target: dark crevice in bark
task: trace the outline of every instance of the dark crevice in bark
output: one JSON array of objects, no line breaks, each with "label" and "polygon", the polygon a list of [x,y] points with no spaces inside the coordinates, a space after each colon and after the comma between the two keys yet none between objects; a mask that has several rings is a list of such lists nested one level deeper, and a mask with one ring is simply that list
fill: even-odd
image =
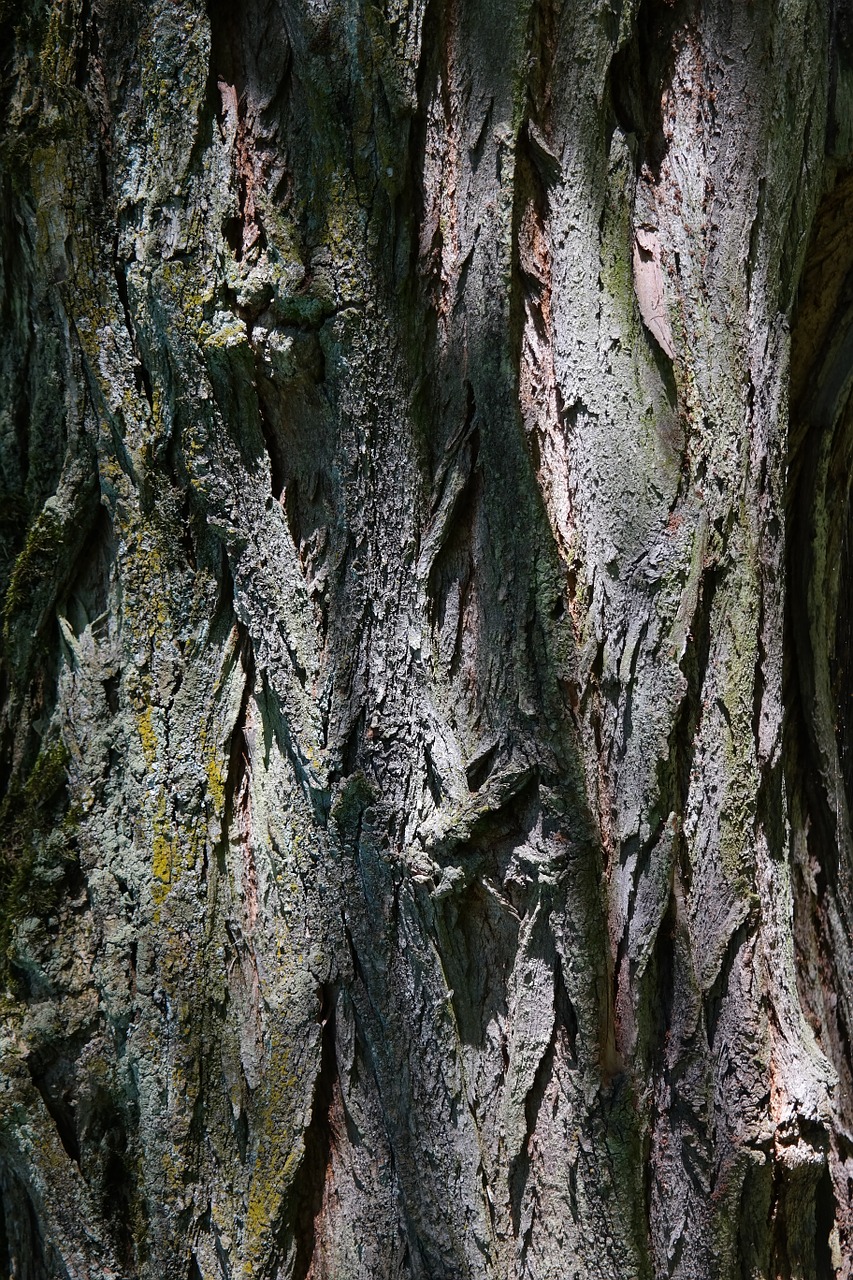
[{"label": "dark crevice in bark", "polygon": [[745,921],[730,936],[715,981],[704,997],[705,1027],[708,1048],[713,1049],[718,1022],[727,994],[732,971],[741,949],[753,932],[753,927],[749,921]]},{"label": "dark crevice in bark", "polygon": [[577,1063],[577,1038],[579,1025],[576,1011],[569,996],[563,973],[562,962],[558,954],[555,966],[555,1042],[559,1044],[563,1055],[572,1066]]},{"label": "dark crevice in bark", "polygon": [[[833,894],[817,862],[820,847],[816,853],[810,841],[807,847],[807,869],[797,862],[794,866],[792,880],[795,915],[795,955],[806,958],[797,964],[798,986],[805,1013],[822,1049],[830,1054],[840,1077],[837,1099],[840,1113],[848,1116],[853,1096],[853,1083],[850,1066],[853,1062],[853,1036],[847,1020],[845,1001],[827,999],[828,993],[836,990],[838,960],[832,945],[832,927],[828,916],[833,903]],[[853,1181],[848,1189],[848,1199],[853,1205]],[[815,959],[817,968],[816,983],[810,959]]]},{"label": "dark crevice in bark", "polygon": [[848,68],[853,66],[853,3],[849,0],[831,0],[830,13],[829,70],[829,86],[828,99],[832,109],[827,112],[826,127],[826,152],[831,155],[835,153],[841,130],[841,121],[843,117],[836,108],[840,67]]},{"label": "dark crevice in bark", "polygon": [[98,48],[97,26],[93,18],[91,0],[83,0],[77,20],[79,35],[79,42],[76,51],[74,81],[77,88],[83,90],[86,86],[88,78],[90,58],[97,58]]},{"label": "dark crevice in bark", "polygon": [[326,985],[322,990],[320,1016],[323,1027],[321,1040],[320,1067],[315,1085],[311,1119],[304,1136],[304,1153],[300,1169],[299,1188],[296,1200],[295,1223],[296,1256],[292,1275],[294,1280],[308,1280],[313,1268],[317,1226],[323,1209],[324,1197],[331,1169],[334,1133],[338,1068],[335,1043],[336,1013],[336,988]]},{"label": "dark crevice in bark", "polygon": [[830,1170],[828,1164],[824,1168],[815,1192],[815,1280],[835,1280],[836,1270],[833,1264],[830,1237],[836,1218],[836,1202]]},{"label": "dark crevice in bark", "polygon": [[468,763],[466,767],[466,780],[470,791],[475,792],[484,784],[492,770],[500,745],[500,741],[494,741],[478,752]]},{"label": "dark crevice in bark", "polygon": [[300,498],[298,478],[292,477],[285,491],[284,487],[278,492],[284,496],[283,507],[287,521],[292,541],[298,552],[301,547],[303,538],[303,532],[300,515]]},{"label": "dark crevice in bark", "polygon": [[4,120],[8,119],[8,109],[14,95],[16,82],[14,71],[17,50],[16,25],[14,18],[14,10],[11,6],[4,10],[0,22],[0,119]]},{"label": "dark crevice in bark", "polygon": [[[432,326],[443,311],[441,268],[444,234],[441,224],[436,224],[429,244],[425,246],[423,230],[428,209],[427,170],[427,144],[430,108],[436,95],[440,96],[446,127],[449,133],[453,132],[452,63],[456,0],[427,0],[422,25],[416,81],[417,107],[410,130],[410,144],[408,150],[409,179],[405,187],[412,193],[409,213],[412,229],[409,275],[417,290],[419,303],[412,311],[426,313]],[[430,354],[435,351],[435,333],[431,331]],[[417,359],[419,367],[429,367],[430,361]],[[415,341],[423,341],[420,334]]]},{"label": "dark crevice in bark", "polygon": [[[845,172],[819,207],[802,278],[792,332],[787,521],[784,699],[789,709],[784,732],[785,778],[799,835],[799,860],[793,877],[795,938],[799,995],[824,1053],[828,1054],[840,1077],[834,1100],[838,1129],[851,1127],[851,1030],[849,1026],[846,964],[853,907],[853,870],[850,845],[851,736],[853,636],[850,629],[851,585],[850,468],[853,451],[853,412],[849,396],[850,352],[853,347],[853,245],[849,217],[853,177]],[[777,1173],[775,1233],[781,1275],[805,1269],[821,1280],[832,1275],[829,1234],[837,1223],[839,1241],[848,1241],[853,1212],[853,1187],[847,1184],[843,1163],[830,1143],[827,1168],[803,1189]],[[791,1228],[813,1215],[808,1250]],[[789,1258],[783,1234],[791,1235],[796,1248]]]},{"label": "dark crevice in bark", "polygon": [[[521,1150],[510,1165],[508,1176],[510,1192],[510,1204],[513,1233],[518,1239],[524,1198],[530,1174],[530,1163],[529,1144],[536,1131],[537,1122],[547,1086],[553,1072],[555,1055],[554,1037],[538,1065],[533,1083],[524,1101],[525,1121],[525,1140]],[[527,1240],[522,1246],[526,1254]]]},{"label": "dark crevice in bark", "polygon": [[58,1137],[69,1158],[80,1168],[81,1164],[81,1154],[73,1106],[65,1092],[61,1092],[57,1086],[49,1088],[45,1071],[39,1067],[34,1055],[30,1055],[26,1061],[30,1077],[55,1125]]},{"label": "dark crevice in bark", "polygon": [[[271,494],[277,499],[281,498],[286,489],[285,469],[281,455],[281,447],[274,427],[265,408],[263,396],[258,395],[258,411],[261,430],[270,465],[270,474]],[[300,534],[296,501],[296,480],[287,489],[285,508],[294,544],[298,550]]]},{"label": "dark crevice in bark", "polygon": [[796,1163],[790,1166],[779,1160],[774,1163],[774,1173],[770,1215],[772,1242],[771,1274],[778,1280],[835,1280],[836,1270],[832,1264],[830,1235],[835,1219],[835,1200],[830,1173],[826,1164]]},{"label": "dark crevice in bark", "polygon": [[652,984],[656,998],[650,1009],[649,1044],[656,1046],[656,1052],[663,1056],[671,1024],[675,997],[676,965],[675,937],[677,928],[677,906],[672,894],[657,936],[653,953],[654,979]]},{"label": "dark crevice in bark", "polygon": [[[418,106],[413,118],[410,133],[409,157],[410,161],[409,180],[405,186],[416,194],[412,207],[413,225],[418,228],[422,223],[424,211],[424,166],[428,109],[440,67],[440,51],[443,45],[442,34],[445,0],[427,0],[422,21],[418,63],[416,75],[416,97]],[[413,236],[412,241],[413,253],[417,254],[418,238]],[[416,266],[416,257],[411,266]]]},{"label": "dark crevice in bark", "polygon": [[[226,97],[236,114],[233,162],[236,181],[238,213],[224,220],[221,231],[238,263],[247,255],[260,253],[268,246],[262,208],[271,171],[271,144],[278,132],[278,124],[285,111],[291,68],[291,53],[284,23],[278,26],[279,38],[275,45],[270,43],[269,6],[263,4],[235,7],[221,0],[208,0],[207,6],[211,35],[210,76],[218,91],[219,100],[214,107],[221,131],[226,113]],[[276,196],[281,194],[284,177],[279,175],[276,185]]]},{"label": "dark crevice in bark", "polygon": [[65,1276],[66,1272],[52,1265],[56,1262],[50,1245],[43,1239],[38,1216],[27,1188],[11,1172],[7,1166],[0,1173],[0,1220],[3,1224],[0,1234],[6,1245],[8,1265],[0,1274],[12,1280],[53,1280],[56,1275]]},{"label": "dark crevice in bark", "polygon": [[133,321],[127,284],[125,267],[119,257],[119,239],[116,231],[112,246],[112,254],[114,277],[125,326],[135,358],[134,369],[134,377],[138,394],[145,396],[150,409],[153,410],[153,387],[150,373],[141,357],[136,331]]},{"label": "dark crevice in bark", "polygon": [[97,641],[102,639],[102,622],[108,612],[109,604],[110,579],[116,553],[113,525],[107,510],[101,506],[95,512],[92,526],[84,542],[59,604],[60,611],[65,614],[75,633],[79,636],[89,627]]},{"label": "dark crevice in bark", "polygon": [[[747,292],[751,293],[753,273],[758,265],[758,254],[764,216],[765,218],[766,180],[763,176],[759,179],[756,203],[756,209],[750,230],[749,243],[746,264],[746,284]],[[751,415],[753,404],[754,390],[750,383],[748,406]],[[788,273],[783,273],[782,279],[788,279]]]},{"label": "dark crevice in bark", "polygon": [[695,21],[696,0],[640,0],[631,38],[613,56],[608,74],[614,114],[621,127],[638,138],[637,164],[638,172],[646,165],[657,182],[668,145],[664,129],[664,91],[672,84],[674,67],[680,40],[689,23]]},{"label": "dark crevice in bark", "polygon": [[224,791],[224,816],[223,831],[228,832],[234,819],[237,806],[248,799],[244,794],[244,784],[249,765],[248,747],[245,735],[246,720],[249,700],[253,693],[255,682],[255,667],[254,652],[251,639],[241,624],[236,623],[239,635],[238,658],[244,670],[244,683],[239,711],[231,735]]},{"label": "dark crevice in bark", "polygon": [[[847,709],[847,695],[839,665],[848,659],[844,626],[840,616],[812,617],[813,610],[803,607],[811,598],[831,607],[835,556],[840,557],[842,570],[837,610],[843,610],[849,604],[849,588],[844,568],[849,502],[849,478],[846,472],[853,433],[853,415],[848,404],[826,408],[827,419],[813,424],[803,435],[791,464],[794,477],[789,548],[789,593],[788,623],[793,632],[796,669],[787,664],[793,704],[803,717],[804,739],[812,767],[805,776],[813,818],[821,825],[825,859],[831,882],[838,882],[837,848],[840,839],[833,757],[845,745],[843,719],[839,736],[837,726]],[[834,707],[825,705],[825,677],[835,701]],[[826,720],[837,729],[831,740],[826,732]],[[809,389],[816,400],[823,389],[819,386]],[[832,654],[840,640],[842,653]],[[852,324],[853,320],[845,315],[840,321]]]},{"label": "dark crevice in bark", "polygon": [[[568,994],[563,977],[561,961],[558,955],[555,959],[554,980],[554,1023],[550,1042],[538,1065],[533,1082],[524,1102],[526,1139],[522,1148],[511,1163],[509,1171],[510,1205],[513,1231],[517,1239],[520,1230],[522,1209],[530,1174],[530,1144],[534,1139],[545,1094],[558,1058],[562,1058],[570,1067],[576,1063],[577,1015]],[[522,1256],[526,1255],[527,1243],[526,1238],[522,1246]]]},{"label": "dark crevice in bark", "polygon": [[738,1280],[753,1280],[757,1276],[770,1275],[771,1246],[770,1227],[771,1201],[773,1173],[769,1160],[762,1164],[750,1164],[745,1174],[740,1194],[737,1218],[738,1226],[738,1245],[737,1272]]},{"label": "dark crevice in bark", "polygon": [[833,46],[839,50],[849,62],[853,63],[853,0],[832,0],[832,30],[831,39]]},{"label": "dark crevice in bark", "polygon": [[423,743],[425,774],[428,789],[434,804],[438,808],[442,804],[443,790],[440,778],[435,766],[428,744]]},{"label": "dark crevice in bark", "polygon": [[[482,1049],[486,1042],[486,1030],[491,1023],[507,1019],[507,979],[518,944],[518,923],[508,911],[497,906],[494,897],[483,885],[485,875],[482,870],[463,891],[439,899],[435,904],[435,943],[437,953],[443,956],[443,967],[448,987],[454,992],[453,1005],[461,1043]],[[504,1071],[509,1064],[504,1041]]]},{"label": "dark crevice in bark", "polygon": [[[207,0],[206,6],[210,28],[210,73],[215,84],[220,79],[237,88],[239,80],[239,93],[245,91],[245,75],[241,53],[241,10],[224,0]],[[220,124],[222,123],[221,101],[217,113]]]},{"label": "dark crevice in bark", "polygon": [[[39,990],[38,970],[19,964],[19,953],[13,943],[17,922],[27,916],[45,918],[62,908],[63,903],[78,898],[83,888],[77,837],[68,829],[67,752],[60,742],[43,746],[38,736],[39,753],[24,779],[14,779],[0,807],[0,953],[0,978],[6,979],[22,999],[35,996]],[[66,837],[53,844],[45,839],[51,831]],[[42,1076],[42,1061],[37,1057],[33,1064],[38,1076]]]},{"label": "dark crevice in bark", "polygon": [[347,734],[342,752],[341,771],[344,778],[353,775],[361,767],[366,721],[366,713],[363,707],[355,717]]},{"label": "dark crevice in bark", "polygon": [[[0,1181],[0,1275],[10,1277],[14,1274],[13,1265],[7,1231],[7,1212],[11,1207],[6,1196],[2,1193],[5,1189]],[[0,30],[0,40],[4,37],[1,29]]]},{"label": "dark crevice in bark", "polygon": [[146,1219],[144,1203],[140,1190],[135,1154],[131,1148],[129,1134],[138,1123],[138,1110],[132,1099],[117,1101],[113,1094],[98,1090],[82,1127],[85,1154],[84,1167],[88,1176],[96,1160],[100,1192],[101,1209],[104,1221],[109,1224],[118,1257],[131,1274],[144,1255],[144,1246],[137,1243],[139,1229]]},{"label": "dark crevice in bark", "polygon": [[[0,727],[0,805],[5,800],[9,792],[13,777],[14,730],[5,714]],[[11,690],[11,683],[8,671],[5,664],[0,664],[0,705],[4,710],[8,707]]]},{"label": "dark crevice in bark", "polygon": [[239,1115],[234,1117],[233,1126],[239,1157],[241,1164],[245,1165],[249,1150],[249,1141],[250,1137],[249,1120],[245,1110],[242,1110]]},{"label": "dark crevice in bark", "polygon": [[843,519],[839,589],[833,650],[829,666],[835,705],[837,709],[836,731],[842,775],[849,808],[853,806],[853,522],[849,497]]},{"label": "dark crevice in bark", "polygon": [[[667,758],[658,765],[658,777],[660,814],[672,813],[676,815],[675,851],[674,862],[679,863],[682,842],[680,830],[688,798],[695,745],[702,714],[702,694],[708,667],[712,635],[711,620],[714,600],[718,585],[718,571],[710,568],[703,571],[700,581],[696,612],[692,621],[681,666],[688,685],[669,739]],[[690,873],[688,865],[681,865],[681,873],[689,890]]]},{"label": "dark crevice in bark", "polygon": [[[648,1135],[649,1151],[644,1182],[646,1220],[649,1225],[650,1239],[654,1240],[653,1217],[657,1189],[660,1176],[658,1146],[661,1140],[661,1125],[668,1125],[668,1117],[659,1104],[661,1082],[667,1079],[668,1071],[666,1058],[675,998],[676,968],[675,934],[677,927],[677,906],[672,896],[657,936],[653,953],[648,991],[654,993],[639,1011],[641,1036],[640,1041],[649,1057],[648,1073],[652,1083]],[[662,1140],[666,1141],[665,1129]]]},{"label": "dark crevice in bark", "polygon": [[553,122],[553,93],[555,81],[555,60],[558,46],[561,6],[553,0],[544,0],[539,4],[531,6],[528,40],[530,74],[528,84],[528,115],[538,129],[548,138]]},{"label": "dark crevice in bark", "polygon": [[[818,900],[826,890],[844,896],[845,866],[837,790],[849,778],[849,716],[853,703],[849,667],[852,656],[849,616],[850,602],[849,458],[853,441],[853,414],[849,405],[848,351],[853,325],[853,270],[845,270],[853,260],[853,239],[839,229],[840,220],[848,219],[849,178],[844,178],[822,204],[798,299],[792,346],[792,418],[790,422],[789,521],[786,571],[789,583],[786,633],[790,638],[785,666],[785,699],[793,710],[789,717],[789,743],[789,772],[803,795],[812,823],[808,846],[815,850],[818,869]],[[825,605],[835,603],[835,615],[815,619],[811,610],[798,605],[810,596]],[[825,282],[825,257],[829,252],[836,265],[831,289]],[[831,584],[840,560],[838,596],[831,601]],[[825,707],[823,672],[829,675],[831,706]],[[826,741],[827,718],[835,731]],[[830,776],[834,766],[840,769],[840,781]]]},{"label": "dark crevice in bark", "polygon": [[[430,545],[431,562],[428,575],[429,619],[433,627],[441,631],[444,623],[450,594],[455,584],[459,586],[459,618],[462,626],[464,585],[472,578],[472,567],[482,516],[483,483],[479,465],[480,440],[478,427],[472,424],[469,434],[452,464],[443,484],[449,492],[437,504],[437,509],[422,539],[422,546]],[[457,634],[451,659],[457,658],[461,637]]]}]

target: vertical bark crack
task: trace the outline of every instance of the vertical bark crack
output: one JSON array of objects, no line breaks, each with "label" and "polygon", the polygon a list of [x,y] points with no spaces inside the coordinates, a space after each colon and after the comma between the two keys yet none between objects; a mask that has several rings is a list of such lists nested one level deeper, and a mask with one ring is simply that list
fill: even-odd
[{"label": "vertical bark crack", "polygon": [[292,1280],[322,1280],[327,1274],[321,1257],[317,1256],[319,1227],[324,1208],[328,1183],[332,1174],[331,1165],[335,1127],[340,1121],[340,1103],[335,1035],[336,1025],[336,989],[328,985],[322,988],[320,1018],[323,1025],[321,1044],[320,1069],[316,1080],[310,1124],[304,1135],[304,1152],[300,1172],[295,1221],[296,1254]]}]

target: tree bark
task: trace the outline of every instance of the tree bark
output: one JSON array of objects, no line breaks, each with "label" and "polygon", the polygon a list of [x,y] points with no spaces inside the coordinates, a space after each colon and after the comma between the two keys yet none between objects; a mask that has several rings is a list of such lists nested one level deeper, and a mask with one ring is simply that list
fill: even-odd
[{"label": "tree bark", "polygon": [[853,1277],[853,564],[849,510],[853,423],[853,15],[846,0],[386,0],[207,0],[6,0],[1,6],[0,580],[3,591],[0,853],[0,1273],[23,1280],[165,1277],[181,1280],[427,1280]]}]

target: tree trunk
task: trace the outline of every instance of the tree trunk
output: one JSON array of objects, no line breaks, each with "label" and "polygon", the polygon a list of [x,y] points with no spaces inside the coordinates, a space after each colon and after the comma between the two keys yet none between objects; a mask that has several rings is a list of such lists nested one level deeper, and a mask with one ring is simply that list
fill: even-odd
[{"label": "tree trunk", "polygon": [[848,516],[853,437],[853,11],[846,0],[341,0],[5,1],[0,7],[2,78],[0,574],[3,591],[0,1122],[0,1274],[26,1280],[144,1277],[183,1280],[610,1280],[853,1277],[853,537]]}]

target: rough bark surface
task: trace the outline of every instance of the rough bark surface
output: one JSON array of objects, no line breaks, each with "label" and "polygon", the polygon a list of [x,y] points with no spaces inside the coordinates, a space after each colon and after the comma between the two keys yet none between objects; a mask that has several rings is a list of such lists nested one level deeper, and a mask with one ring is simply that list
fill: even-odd
[{"label": "rough bark surface", "polygon": [[4,1],[0,6],[0,580],[3,593],[0,851],[0,1274],[18,1279],[617,1280],[853,1277],[853,542],[848,515],[853,436],[853,12],[842,0],[250,0]]}]

